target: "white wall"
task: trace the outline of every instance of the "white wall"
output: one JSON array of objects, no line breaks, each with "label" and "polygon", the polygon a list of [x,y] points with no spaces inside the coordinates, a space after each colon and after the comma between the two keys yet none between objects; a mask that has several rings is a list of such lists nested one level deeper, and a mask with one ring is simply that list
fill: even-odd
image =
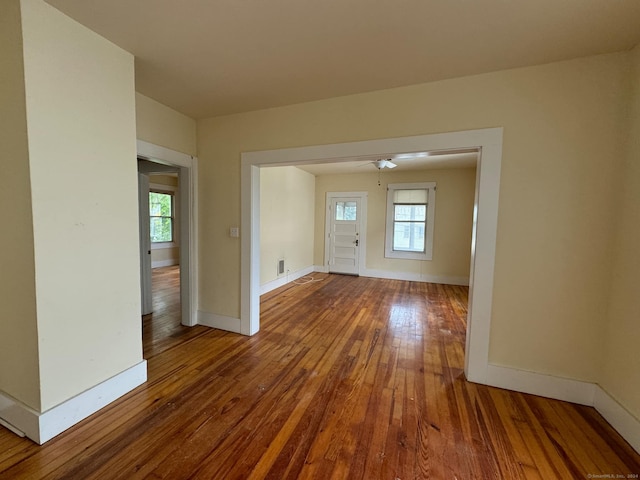
[{"label": "white wall", "polygon": [[0,393],[4,392],[35,410],[40,408],[38,353],[35,295],[35,274],[31,194],[27,129],[21,20],[19,0],[0,1],[0,57],[2,61],[0,68],[0,151],[0,173],[3,183],[0,193],[0,205],[4,206],[3,211],[4,227],[0,236],[0,303],[2,310],[0,317]]},{"label": "white wall", "polygon": [[631,89],[628,104],[627,151],[616,179],[616,207],[612,211],[616,220],[616,229],[613,264],[610,280],[611,287],[606,334],[598,346],[603,351],[604,363],[600,383],[607,392],[640,421],[640,383],[639,379],[640,365],[640,268],[640,73],[640,45],[630,53],[631,63]]},{"label": "white wall", "polygon": [[139,274],[135,116],[133,56],[67,17],[41,0],[22,0],[22,18],[29,157],[34,233],[41,410],[45,411],[142,362]]},{"label": "white wall", "polygon": [[[287,271],[291,274],[313,266],[314,234],[314,207],[315,177],[310,174],[295,167],[273,167],[260,169],[260,257],[261,267],[260,284],[263,285],[271,281],[287,276]],[[277,264],[280,259],[285,260],[285,273],[280,276],[277,272]]]},{"label": "white wall", "polygon": [[195,120],[164,105],[148,97],[136,92],[136,118],[137,138],[144,141],[190,155],[196,156],[196,124]]}]

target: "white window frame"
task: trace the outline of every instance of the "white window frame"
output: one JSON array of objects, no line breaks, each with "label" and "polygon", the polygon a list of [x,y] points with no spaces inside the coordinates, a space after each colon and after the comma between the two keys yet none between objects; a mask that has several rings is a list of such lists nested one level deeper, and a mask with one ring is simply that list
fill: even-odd
[{"label": "white window frame", "polygon": [[[385,245],[385,258],[393,258],[419,260],[432,260],[435,214],[436,186],[436,182],[422,182],[420,183],[408,183],[388,184],[387,189],[386,228]],[[425,252],[412,252],[396,250],[393,249],[394,219],[394,195],[396,190],[428,190],[428,198],[425,231]]]},{"label": "white window frame", "polygon": [[156,250],[174,247],[178,245],[178,235],[176,235],[176,218],[178,205],[177,202],[177,187],[170,185],[152,183],[149,187],[149,192],[161,193],[171,195],[172,199],[172,236],[173,240],[168,242],[156,242],[150,241],[151,250]]}]

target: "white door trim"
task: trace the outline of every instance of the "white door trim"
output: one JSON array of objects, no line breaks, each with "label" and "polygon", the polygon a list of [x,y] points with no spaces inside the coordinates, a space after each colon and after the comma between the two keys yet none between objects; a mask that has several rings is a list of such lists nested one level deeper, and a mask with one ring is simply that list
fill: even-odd
[{"label": "white door trim", "polygon": [[330,250],[330,243],[328,240],[328,233],[330,230],[331,217],[329,209],[333,199],[338,198],[356,198],[360,200],[359,223],[359,229],[358,268],[358,276],[364,267],[365,269],[366,249],[367,213],[367,206],[368,192],[326,192],[325,216],[324,253],[324,266],[329,272]]},{"label": "white door trim", "polygon": [[181,232],[180,267],[182,323],[187,326],[193,326],[197,324],[198,289],[198,263],[197,206],[197,194],[198,178],[197,157],[192,156],[137,139],[137,154],[139,158],[180,168],[178,192],[181,197],[179,203]]},{"label": "white door trim", "polygon": [[446,133],[284,149],[241,153],[241,213],[243,235],[241,241],[241,332],[248,335],[256,333],[259,329],[259,244],[259,202],[260,182],[259,167],[270,165],[294,165],[304,163],[331,163],[351,160],[355,157],[373,155],[384,157],[390,154],[466,148],[478,148],[480,152],[477,169],[473,224],[467,341],[465,356],[465,373],[470,382],[485,383],[487,378],[492,305],[502,150],[503,128],[492,128]]}]

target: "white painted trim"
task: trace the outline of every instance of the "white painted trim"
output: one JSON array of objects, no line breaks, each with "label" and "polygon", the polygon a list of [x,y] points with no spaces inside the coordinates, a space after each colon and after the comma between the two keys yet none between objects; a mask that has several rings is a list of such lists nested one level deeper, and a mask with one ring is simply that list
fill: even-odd
[{"label": "white painted trim", "polygon": [[[386,202],[385,229],[385,258],[391,258],[421,260],[432,260],[435,218],[436,192],[436,182],[422,182],[418,183],[396,183],[387,185]],[[425,251],[420,253],[404,251],[393,250],[394,226],[394,191],[412,189],[427,190],[428,194],[426,218],[425,245]]]},{"label": "white painted trim", "polygon": [[26,436],[39,444],[39,416],[38,412],[10,396],[0,392],[0,418],[4,424],[8,424],[10,430],[17,432],[21,436]]},{"label": "white painted trim", "polygon": [[403,272],[374,269],[363,269],[360,274],[362,276],[376,278],[400,280],[413,281],[427,283],[468,286],[469,284],[469,277],[459,276],[454,276],[434,275],[410,272]]},{"label": "white painted trim", "polygon": [[198,206],[197,202],[198,194],[198,158],[137,139],[137,154],[139,158],[180,168],[178,196],[184,196],[187,200],[180,202],[179,209],[181,235],[183,242],[188,248],[180,248],[181,280],[181,294],[182,324],[192,326],[198,323],[198,253]]},{"label": "white painted trim", "polygon": [[633,447],[636,452],[640,453],[640,420],[634,416],[597,384],[505,367],[490,364],[488,367],[487,384],[496,387],[594,407],[613,428]]},{"label": "white painted trim", "polygon": [[469,311],[467,326],[467,344],[465,352],[465,374],[469,380],[479,383],[486,383],[488,362],[493,293],[495,256],[503,131],[502,127],[475,130],[324,145],[241,153],[241,212],[243,237],[241,247],[241,321],[243,334],[253,334],[259,330],[259,277],[260,273],[259,204],[260,183],[259,168],[263,166],[289,165],[348,161],[356,157],[371,155],[383,157],[388,154],[467,148],[480,149],[477,173],[472,240]]},{"label": "white painted trim", "polygon": [[168,166],[191,167],[192,162],[196,157],[180,152],[141,140],[137,140],[137,153],[138,157]]},{"label": "white painted trim", "polygon": [[359,226],[358,270],[357,274],[360,275],[360,273],[366,266],[367,231],[368,205],[368,192],[364,191],[356,192],[326,192],[325,203],[325,219],[324,242],[324,263],[327,267],[327,272],[330,271],[329,265],[330,257],[330,243],[328,240],[328,233],[331,229],[331,221],[332,221],[330,209],[333,199],[340,198],[356,198],[360,201]]},{"label": "white painted trim", "polygon": [[162,260],[152,261],[152,268],[157,268],[171,266],[175,265],[179,265],[179,261],[175,259],[165,259],[167,260]]},{"label": "white painted trim", "polygon": [[291,272],[278,278],[261,285],[260,288],[260,295],[262,295],[278,288],[307,275],[315,271],[313,265],[302,269],[295,272]]},{"label": "white painted trim", "polygon": [[198,311],[198,324],[209,327],[237,333],[242,333],[241,328],[241,323],[240,319],[204,311]]},{"label": "white painted trim", "polygon": [[593,406],[622,437],[633,447],[636,452],[640,453],[640,420],[634,416],[604,390],[600,386],[596,386]]},{"label": "white painted trim", "polygon": [[241,332],[245,335],[253,335],[259,331],[260,324],[259,320],[260,314],[260,288],[259,284],[260,272],[260,172],[259,167],[241,158],[241,229],[243,233],[241,239]]},{"label": "white painted trim", "polygon": [[593,406],[596,384],[548,375],[490,364],[488,367],[487,384],[493,386],[506,389],[589,406]]},{"label": "white painted trim", "polygon": [[469,381],[485,383],[489,361],[490,328],[491,324],[498,214],[503,128],[478,131],[483,132],[480,145],[481,149],[476,170],[476,186],[474,202],[470,268],[469,299],[465,355],[465,375]]},{"label": "white painted trim", "polygon": [[37,443],[42,444],[139,386],[147,380],[147,362],[144,360],[139,363],[80,394],[42,413],[37,412],[29,407],[10,397],[0,393],[0,417],[15,428]]},{"label": "white painted trim", "polygon": [[314,265],[314,272],[325,273],[329,273],[328,267],[325,265]]}]

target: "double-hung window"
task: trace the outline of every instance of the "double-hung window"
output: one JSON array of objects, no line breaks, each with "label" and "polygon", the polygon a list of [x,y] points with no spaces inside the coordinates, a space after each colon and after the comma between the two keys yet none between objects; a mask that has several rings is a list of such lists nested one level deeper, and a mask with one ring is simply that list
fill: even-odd
[{"label": "double-hung window", "polygon": [[432,260],[436,182],[427,182],[423,183],[401,184],[388,184],[387,201],[385,257],[390,258],[397,258],[427,260]]},{"label": "double-hung window", "polygon": [[170,193],[151,191],[149,194],[150,220],[150,235],[152,243],[173,242],[174,218],[174,195]]}]

